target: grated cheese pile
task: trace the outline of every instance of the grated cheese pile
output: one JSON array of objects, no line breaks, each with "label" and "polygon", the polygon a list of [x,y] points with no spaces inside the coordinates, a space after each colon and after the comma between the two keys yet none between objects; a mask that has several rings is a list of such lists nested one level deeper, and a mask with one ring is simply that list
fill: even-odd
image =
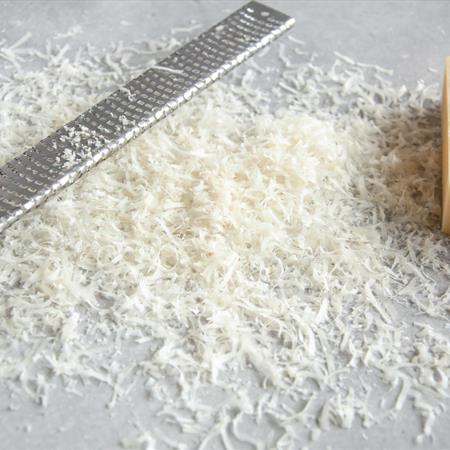
[{"label": "grated cheese pile", "polygon": [[[424,421],[417,441],[429,442],[434,421],[445,409],[450,371],[448,239],[439,233],[439,117],[437,89],[420,84],[414,89],[392,86],[383,68],[360,64],[338,54],[334,64],[325,68],[316,64],[300,41],[279,44],[281,71],[251,61],[231,79],[218,83],[92,171],[80,181],[11,227],[0,238],[0,381],[20,387],[45,406],[61,382],[69,392],[82,392],[81,382],[104,382],[112,387],[111,407],[124,399],[141,379],[152,396],[162,404],[158,417],[173,420],[173,432],[164,434],[146,428],[136,437],[124,436],[124,447],[160,448],[181,445],[206,449],[221,443],[226,448],[263,448],[268,441],[278,448],[299,448],[306,434],[315,442],[334,427],[368,427],[396,416],[411,401]],[[119,43],[106,56],[92,47],[71,54],[69,47],[50,43],[44,53],[23,47],[29,37],[0,50],[0,56],[15,67],[14,74],[2,77],[0,87],[0,160],[1,164],[51,133],[147,66],[149,53],[156,59],[180,44],[173,35],[162,41],[127,47]],[[276,424],[277,433],[257,438],[248,431],[270,419]],[[207,403],[204,389],[213,389],[222,401]],[[19,69],[25,60],[43,65],[41,70]]]}]

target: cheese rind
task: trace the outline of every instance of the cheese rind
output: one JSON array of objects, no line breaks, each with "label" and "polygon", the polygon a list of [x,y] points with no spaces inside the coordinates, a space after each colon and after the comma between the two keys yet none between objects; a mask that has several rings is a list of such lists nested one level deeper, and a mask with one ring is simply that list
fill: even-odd
[{"label": "cheese rind", "polygon": [[450,116],[449,112],[450,104],[450,57],[448,57],[446,61],[441,109],[442,129],[442,231],[447,234],[450,234],[450,193],[449,170],[449,132],[450,128],[449,124]]}]

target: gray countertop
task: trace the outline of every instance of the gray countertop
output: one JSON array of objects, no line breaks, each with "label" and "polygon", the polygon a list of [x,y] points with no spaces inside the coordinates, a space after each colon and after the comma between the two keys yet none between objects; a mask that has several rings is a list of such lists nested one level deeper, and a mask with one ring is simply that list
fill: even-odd
[{"label": "gray countertop", "polygon": [[[291,35],[306,42],[308,49],[318,53],[318,61],[326,64],[335,59],[334,50],[360,61],[376,64],[394,70],[393,82],[413,86],[420,78],[427,83],[441,82],[444,59],[450,52],[450,43],[447,29],[450,15],[450,1],[288,1],[273,0],[266,3],[296,18],[297,23]],[[1,1],[0,37],[12,42],[28,31],[32,33],[33,45],[39,47],[57,33],[65,32],[74,25],[81,25],[84,32],[71,38],[71,45],[93,42],[99,47],[106,46],[113,40],[128,42],[155,38],[176,26],[186,26],[192,18],[206,27],[218,21],[228,12],[242,5],[242,1],[170,1]],[[17,402],[18,410],[7,410],[9,389],[0,386],[0,449],[109,449],[118,447],[120,439],[138,432],[134,424],[139,421],[145,429],[153,423],[156,406],[144,398],[144,388],[138,385],[127,399],[110,411],[105,405],[110,399],[110,390],[103,386],[87,386],[79,397],[68,394],[61,390],[53,393],[50,403],[45,409],[25,399]],[[306,445],[312,448],[324,448],[328,445],[342,449],[410,448],[419,426],[419,418],[406,407],[395,422],[386,421],[365,431],[367,440],[356,430],[332,430],[318,443]],[[437,419],[434,448],[450,448],[449,418],[444,415]]]},{"label": "gray countertop", "polygon": [[[410,84],[420,78],[428,82],[441,80],[440,72],[448,50],[448,27],[447,18],[450,11],[450,3],[446,1],[312,1],[274,0],[267,3],[296,18],[296,25],[291,34],[305,41],[309,50],[315,51],[326,62],[334,59],[333,51],[341,52],[358,60],[378,64],[395,71],[395,81]],[[114,40],[132,41],[155,38],[174,27],[187,24],[192,18],[206,27],[220,20],[226,13],[236,9],[245,2],[239,1],[206,1],[178,0],[152,1],[1,1],[2,15],[0,22],[0,37],[8,37],[11,41],[19,38],[27,31],[32,32],[35,46],[44,45],[45,40],[57,33],[64,33],[72,26],[81,25],[83,33],[73,38],[70,43],[92,42],[100,47]],[[430,72],[429,68],[437,70],[438,74]]]}]

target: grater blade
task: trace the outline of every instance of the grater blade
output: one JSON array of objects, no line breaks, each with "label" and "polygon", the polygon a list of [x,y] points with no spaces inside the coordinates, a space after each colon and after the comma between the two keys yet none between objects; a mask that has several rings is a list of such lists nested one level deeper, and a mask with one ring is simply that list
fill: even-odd
[{"label": "grater blade", "polygon": [[148,70],[22,154],[0,167],[0,233],[28,211],[40,205],[50,196],[73,182],[92,167],[146,130],[204,89],[292,27],[295,21],[290,17],[257,2],[250,2],[161,61],[156,68]]}]

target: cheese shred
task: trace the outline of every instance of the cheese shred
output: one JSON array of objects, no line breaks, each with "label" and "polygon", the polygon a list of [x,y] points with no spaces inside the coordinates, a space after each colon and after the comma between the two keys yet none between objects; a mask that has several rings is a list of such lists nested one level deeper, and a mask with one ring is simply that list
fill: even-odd
[{"label": "cheese shred", "polygon": [[[259,449],[272,439],[281,448],[295,447],[303,428],[309,430],[309,438],[318,442],[333,427],[352,428],[359,419],[365,428],[398,415],[406,404],[413,404],[423,418],[423,430],[418,431],[418,442],[431,438],[433,424],[449,394],[450,356],[448,239],[439,232],[439,117],[437,89],[419,84],[414,89],[393,86],[385,69],[359,63],[341,54],[329,68],[317,65],[301,40],[279,45],[282,68],[276,73],[254,60],[231,79],[217,84],[147,132],[76,183],[15,224],[0,236],[0,382],[16,383],[35,400],[44,405],[51,401],[52,392],[61,382],[70,393],[81,389],[80,381],[108,384],[112,392],[110,408],[127,396],[138,379],[144,379],[153,399],[162,400],[159,415],[175,421],[173,436],[142,428],[140,436],[124,436],[123,446],[155,448],[186,440],[203,449],[219,442],[228,449],[237,441]],[[180,43],[173,36],[157,43],[141,43],[129,48],[117,43],[105,59],[92,46],[78,52],[50,43],[45,52],[22,48],[29,35],[12,45],[1,44],[0,57],[17,69],[25,60],[43,63],[43,70],[16,70],[0,80],[0,162],[4,162],[52,132],[142,70],[145,55],[162,55]],[[282,434],[266,434],[268,417]],[[222,400],[207,402],[206,386]],[[261,429],[261,442],[244,430]]]}]

